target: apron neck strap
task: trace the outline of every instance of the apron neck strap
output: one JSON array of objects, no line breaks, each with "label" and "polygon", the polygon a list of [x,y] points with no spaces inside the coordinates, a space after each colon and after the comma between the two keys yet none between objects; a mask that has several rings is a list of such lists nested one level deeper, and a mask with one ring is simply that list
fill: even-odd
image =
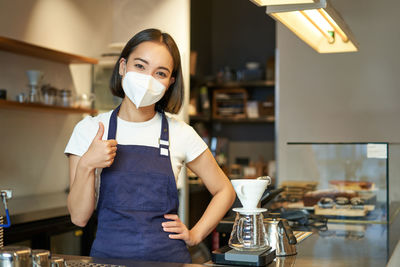
[{"label": "apron neck strap", "polygon": [[160,154],[162,156],[169,156],[169,128],[167,119],[164,110],[162,113],[161,111],[162,119],[161,132],[159,140],[159,144]]},{"label": "apron neck strap", "polygon": [[162,117],[162,122],[161,129],[160,140],[164,141],[169,142],[169,131],[168,122],[166,116],[164,112],[161,113]]},{"label": "apron neck strap", "polygon": [[117,115],[120,109],[121,104],[112,112],[109,123],[108,136],[108,140],[115,139],[116,139],[117,120]]}]

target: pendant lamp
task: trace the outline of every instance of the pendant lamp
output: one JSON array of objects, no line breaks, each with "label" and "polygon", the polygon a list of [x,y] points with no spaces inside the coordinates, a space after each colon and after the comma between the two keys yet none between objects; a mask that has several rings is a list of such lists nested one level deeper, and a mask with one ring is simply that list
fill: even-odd
[{"label": "pendant lamp", "polygon": [[305,42],[319,53],[329,53],[352,52],[358,51],[359,46],[349,28],[340,15],[331,5],[327,0],[321,0],[317,1],[309,0],[250,0],[254,2],[267,5],[266,13],[283,24]]},{"label": "pendant lamp", "polygon": [[305,4],[316,3],[321,2],[318,0],[249,0],[259,6],[277,5],[296,4]]}]

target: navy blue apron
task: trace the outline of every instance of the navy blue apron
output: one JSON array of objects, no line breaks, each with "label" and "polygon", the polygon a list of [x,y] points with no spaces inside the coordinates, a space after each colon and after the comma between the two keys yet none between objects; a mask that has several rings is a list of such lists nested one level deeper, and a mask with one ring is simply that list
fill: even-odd
[{"label": "navy blue apron", "polygon": [[[108,168],[102,170],[98,205],[97,209],[98,215],[98,226],[95,240],[92,246],[91,257],[108,258],[124,258],[148,261],[159,261],[188,263],[192,261],[184,240],[173,240],[167,236],[172,233],[164,232],[161,223],[165,221],[164,214],[177,214],[179,202],[177,188],[169,154],[169,131],[168,122],[164,113],[162,113],[162,123],[159,147],[155,147],[135,145],[117,145],[117,152],[113,164]],[[112,113],[109,124],[108,139],[115,139],[116,135],[118,107]]]}]

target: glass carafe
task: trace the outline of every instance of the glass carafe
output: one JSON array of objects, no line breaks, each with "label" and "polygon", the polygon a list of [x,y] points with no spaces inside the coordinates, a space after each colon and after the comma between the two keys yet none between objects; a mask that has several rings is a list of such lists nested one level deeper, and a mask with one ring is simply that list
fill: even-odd
[{"label": "glass carafe", "polygon": [[36,86],[32,85],[29,86],[31,87],[28,95],[28,102],[31,103],[39,103],[41,102],[40,93],[38,91]]},{"label": "glass carafe", "polygon": [[263,216],[261,212],[237,212],[231,235],[228,243],[230,247],[236,250],[243,251],[256,251],[263,250],[269,248],[267,236],[265,228],[263,221]]}]

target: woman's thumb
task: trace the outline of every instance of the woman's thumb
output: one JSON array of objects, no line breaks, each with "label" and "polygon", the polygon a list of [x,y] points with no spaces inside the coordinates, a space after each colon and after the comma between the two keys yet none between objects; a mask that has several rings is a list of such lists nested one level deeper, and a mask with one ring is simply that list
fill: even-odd
[{"label": "woman's thumb", "polygon": [[99,128],[97,133],[94,139],[98,140],[102,140],[102,139],[104,132],[104,126],[102,122],[99,122]]}]

